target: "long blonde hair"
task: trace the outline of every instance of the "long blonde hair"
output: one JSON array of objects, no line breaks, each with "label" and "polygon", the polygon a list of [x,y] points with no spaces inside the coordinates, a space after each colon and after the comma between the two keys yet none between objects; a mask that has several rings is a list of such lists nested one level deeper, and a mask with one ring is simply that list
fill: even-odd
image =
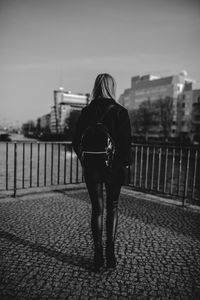
[{"label": "long blonde hair", "polygon": [[99,98],[110,98],[115,100],[116,94],[116,83],[113,77],[110,75],[106,73],[102,73],[97,76],[95,81],[91,96],[91,100]]}]

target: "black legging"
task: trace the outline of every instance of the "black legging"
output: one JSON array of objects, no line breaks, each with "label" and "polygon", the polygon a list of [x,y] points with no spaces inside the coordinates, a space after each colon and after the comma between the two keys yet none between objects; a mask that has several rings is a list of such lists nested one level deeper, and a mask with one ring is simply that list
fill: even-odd
[{"label": "black legging", "polygon": [[[91,201],[92,206],[91,225],[94,242],[95,245],[101,244],[102,240],[103,224],[103,211],[104,207],[103,194],[103,183],[96,183],[88,181],[86,183],[89,194]],[[106,196],[107,202],[106,200],[107,207],[106,226],[107,242],[114,242],[116,234],[118,219],[118,202],[121,186],[120,184],[109,183],[105,183],[106,191]]]}]

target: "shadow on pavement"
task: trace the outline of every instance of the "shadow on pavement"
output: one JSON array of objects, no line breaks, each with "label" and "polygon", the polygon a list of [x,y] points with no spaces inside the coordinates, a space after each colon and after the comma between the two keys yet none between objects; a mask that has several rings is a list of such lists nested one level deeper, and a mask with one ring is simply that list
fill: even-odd
[{"label": "shadow on pavement", "polygon": [[[200,239],[200,230],[199,232],[200,224],[200,216],[199,212],[191,211],[187,210],[187,208],[170,204],[166,204],[161,201],[160,203],[153,201],[128,195],[122,194],[121,193],[119,203],[119,213],[127,218],[131,218],[132,220],[136,219],[146,224],[154,225],[156,227],[160,227],[171,230],[177,232],[178,234],[182,234],[195,237],[195,238]],[[70,193],[70,197],[74,198],[74,200],[81,200],[90,204],[90,200],[87,191],[82,191],[74,193]],[[60,191],[63,195],[67,196],[67,191]]]},{"label": "shadow on pavement", "polygon": [[4,231],[0,231],[0,238],[7,239],[7,240],[17,244],[30,247],[33,250],[38,253],[42,253],[46,256],[48,256],[54,258],[59,261],[79,267],[86,269],[88,271],[92,272],[93,270],[93,265],[92,260],[82,255],[76,255],[72,254],[68,255],[67,253],[63,253],[51,248],[46,247],[40,244],[34,243],[30,241],[23,239],[22,238],[15,235],[15,234]]},{"label": "shadow on pavement", "polygon": [[141,199],[124,195],[121,195],[119,209],[120,213],[127,217],[131,217],[132,219],[136,219],[146,224],[150,224],[158,227],[162,227],[170,230],[175,231],[179,234],[189,235],[194,237],[200,239],[200,233],[199,229],[200,225],[200,214],[196,212],[187,210],[179,206],[175,206],[170,204],[159,203],[144,199]]},{"label": "shadow on pavement", "polygon": [[[59,189],[57,186],[36,187],[21,189],[17,190],[16,196],[16,200],[17,198],[21,198],[29,196],[46,195],[49,193],[57,193],[66,194],[69,192],[76,191],[80,191],[85,190],[85,186],[83,184],[79,186],[75,184],[72,184],[68,185],[64,186],[66,187],[61,186]],[[11,199],[15,199],[14,195],[13,190],[6,191],[4,190],[0,190],[0,199],[5,199],[9,198]]]}]

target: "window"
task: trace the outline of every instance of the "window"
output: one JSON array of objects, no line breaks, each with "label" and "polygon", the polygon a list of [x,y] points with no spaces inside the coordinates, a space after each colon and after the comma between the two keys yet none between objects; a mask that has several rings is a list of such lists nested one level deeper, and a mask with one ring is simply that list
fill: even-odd
[{"label": "window", "polygon": [[183,101],[182,105],[183,109],[185,107],[185,103]]}]

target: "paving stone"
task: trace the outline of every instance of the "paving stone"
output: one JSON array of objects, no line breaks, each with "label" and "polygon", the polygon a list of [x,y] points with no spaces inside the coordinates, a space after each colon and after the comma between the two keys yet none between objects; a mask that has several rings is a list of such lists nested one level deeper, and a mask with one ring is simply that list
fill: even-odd
[{"label": "paving stone", "polygon": [[136,198],[130,195],[121,194],[119,205],[119,219],[116,243],[116,254],[118,262],[116,270],[107,271],[105,267],[100,274],[92,272],[93,246],[90,225],[91,207],[88,195],[85,190],[71,190],[66,192],[39,196],[5,200],[0,202],[0,300],[13,299],[18,300],[31,299],[126,299],[198,299],[200,292],[200,213],[184,210],[179,207],[170,206]]}]

